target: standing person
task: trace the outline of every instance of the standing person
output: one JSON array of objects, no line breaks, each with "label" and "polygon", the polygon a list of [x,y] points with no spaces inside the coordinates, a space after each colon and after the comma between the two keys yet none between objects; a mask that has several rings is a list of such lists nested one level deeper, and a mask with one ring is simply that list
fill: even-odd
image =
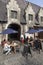
[{"label": "standing person", "polygon": [[41,44],[38,37],[35,37],[34,44],[35,49],[39,51],[40,54],[40,44]]},{"label": "standing person", "polygon": [[31,51],[30,48],[30,44],[29,44],[27,39],[25,39],[24,46],[23,53],[24,57],[26,54],[28,57],[28,53],[31,54],[32,57]]},{"label": "standing person", "polygon": [[29,38],[28,35],[26,39],[27,39],[28,42]]},{"label": "standing person", "polygon": [[42,46],[41,41],[38,36],[38,41],[40,50],[42,50]]},{"label": "standing person", "polygon": [[36,36],[34,42],[34,46],[37,50],[39,47],[38,38]]},{"label": "standing person", "polygon": [[21,34],[20,40],[23,45],[24,43],[24,36],[25,35]]},{"label": "standing person", "polygon": [[29,38],[29,43],[32,48],[34,47],[33,40],[34,39],[30,40]]}]

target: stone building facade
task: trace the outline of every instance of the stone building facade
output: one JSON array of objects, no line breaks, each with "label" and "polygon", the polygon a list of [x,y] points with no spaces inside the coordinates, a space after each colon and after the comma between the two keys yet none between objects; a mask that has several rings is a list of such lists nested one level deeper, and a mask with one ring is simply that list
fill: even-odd
[{"label": "stone building facade", "polygon": [[[31,28],[36,28],[34,29],[39,28],[43,28],[43,7],[41,7],[32,3],[28,2],[24,0],[5,0],[7,1],[3,0],[0,0],[0,16],[1,14],[0,19],[0,31],[3,31],[4,29],[11,28],[19,32],[16,34],[8,34],[10,35],[6,34],[7,35],[1,34],[0,36],[0,40],[4,38],[9,39],[9,38],[14,39],[20,40],[20,35],[25,33],[25,32]],[[41,34],[43,34],[43,33],[39,33],[39,34],[36,34],[41,38],[43,38],[43,36]],[[34,34],[31,35],[34,37]],[[28,35],[30,35],[29,33]]]}]

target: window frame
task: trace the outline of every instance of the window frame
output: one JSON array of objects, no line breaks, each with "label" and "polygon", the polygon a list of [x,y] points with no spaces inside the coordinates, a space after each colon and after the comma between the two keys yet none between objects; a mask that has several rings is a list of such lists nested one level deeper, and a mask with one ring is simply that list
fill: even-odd
[{"label": "window frame", "polygon": [[11,10],[11,18],[13,18],[17,19],[17,11],[15,11]]},{"label": "window frame", "polygon": [[33,14],[28,14],[28,19],[32,21],[33,21]]},{"label": "window frame", "polygon": [[43,16],[41,16],[41,22],[43,22]]}]

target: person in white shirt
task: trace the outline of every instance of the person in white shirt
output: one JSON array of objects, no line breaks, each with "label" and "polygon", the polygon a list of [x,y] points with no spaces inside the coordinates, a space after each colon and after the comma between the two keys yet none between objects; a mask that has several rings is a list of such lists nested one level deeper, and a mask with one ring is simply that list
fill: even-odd
[{"label": "person in white shirt", "polygon": [[6,52],[6,55],[9,54],[10,50],[11,52],[10,44],[9,46],[6,42],[4,45],[4,47],[3,51]]}]

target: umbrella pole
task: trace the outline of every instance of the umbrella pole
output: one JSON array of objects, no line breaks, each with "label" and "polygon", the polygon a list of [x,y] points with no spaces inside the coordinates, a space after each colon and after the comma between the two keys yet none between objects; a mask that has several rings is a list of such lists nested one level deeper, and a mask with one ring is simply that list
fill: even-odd
[{"label": "umbrella pole", "polygon": [[35,32],[34,34],[34,40],[35,38]]}]

